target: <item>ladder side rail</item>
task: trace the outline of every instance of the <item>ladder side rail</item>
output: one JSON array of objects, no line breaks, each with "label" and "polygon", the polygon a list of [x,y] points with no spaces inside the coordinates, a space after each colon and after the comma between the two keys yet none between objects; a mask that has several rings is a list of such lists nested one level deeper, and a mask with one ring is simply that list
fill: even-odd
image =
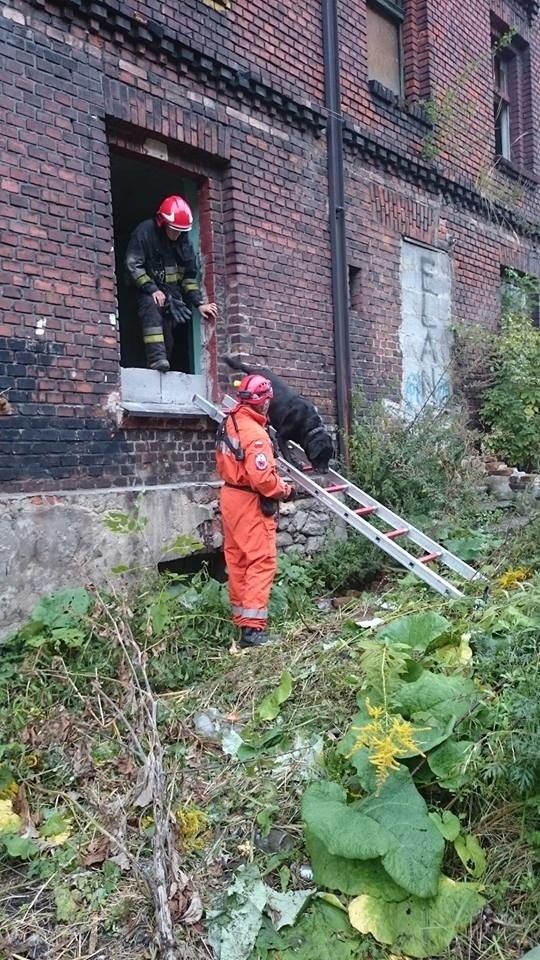
[{"label": "ladder side rail", "polygon": [[313,481],[283,458],[279,457],[277,461],[280,467],[285,470],[293,480],[309,492],[332,512],[375,544],[408,570],[413,572],[435,590],[444,595],[458,597],[462,596],[461,591],[434,571],[423,565],[420,561],[387,537],[368,522],[357,515],[333,495],[328,493]]},{"label": "ladder side rail", "polygon": [[[427,535],[371,496],[333,469],[329,469],[327,476],[333,482],[340,484],[347,484],[347,490],[344,494],[364,506],[373,506],[377,508],[376,516],[394,528],[400,528],[406,525],[408,532],[403,535],[427,552],[437,552],[441,554],[437,561],[444,564],[467,580],[486,580],[483,575],[432,538]],[[305,457],[302,447],[289,440],[289,445]]]},{"label": "ladder side rail", "polygon": [[[442,595],[458,597],[462,596],[461,591],[434,571],[423,565],[420,561],[405,550],[343,504],[333,495],[328,493],[305,474],[279,455],[276,460],[279,467],[292,477],[291,478],[331,511],[387,553],[405,568],[411,571]],[[224,415],[215,405],[197,395],[194,399],[213,418],[221,421]],[[225,401],[232,403],[231,398],[226,397]]]},{"label": "ladder side rail", "polygon": [[[458,573],[466,580],[482,580],[486,579],[483,575],[432,538],[427,535],[403,518],[379,502],[360,488],[349,482],[346,494],[364,506],[373,506],[377,508],[376,516],[396,528],[407,527],[408,533],[403,535],[428,552],[438,552],[442,555],[438,559],[438,563],[443,563]],[[336,471],[330,470],[329,474],[334,482],[346,482],[345,478],[341,477]]]}]

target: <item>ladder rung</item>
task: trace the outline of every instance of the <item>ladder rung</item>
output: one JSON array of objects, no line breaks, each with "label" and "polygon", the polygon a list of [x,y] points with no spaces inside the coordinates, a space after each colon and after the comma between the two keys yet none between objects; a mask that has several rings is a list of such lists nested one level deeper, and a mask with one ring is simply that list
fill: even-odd
[{"label": "ladder rung", "polygon": [[441,552],[432,552],[434,553],[429,553],[419,558],[418,557],[418,562],[425,564],[430,561],[438,558],[442,555]]},{"label": "ladder rung", "polygon": [[377,512],[378,508],[377,506],[366,506],[360,508],[353,511],[356,515],[361,516],[369,515],[369,514]]},{"label": "ladder rung", "polygon": [[338,484],[332,485],[326,488],[325,487],[325,492],[330,493],[342,492],[348,488],[349,484]]},{"label": "ladder rung", "polygon": [[393,539],[405,534],[409,533],[409,528],[396,528],[396,529],[388,531],[385,536],[389,539]]}]

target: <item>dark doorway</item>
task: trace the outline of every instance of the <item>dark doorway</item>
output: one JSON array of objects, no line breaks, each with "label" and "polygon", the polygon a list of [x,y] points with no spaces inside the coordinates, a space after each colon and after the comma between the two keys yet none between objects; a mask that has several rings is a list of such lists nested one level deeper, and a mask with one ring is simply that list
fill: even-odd
[{"label": "dark doorway", "polygon": [[[110,155],[112,200],[114,232],[114,245],[122,367],[146,368],[146,363],[142,335],[136,316],[136,291],[128,282],[124,267],[124,258],[131,233],[140,222],[153,217],[162,200],[167,196],[178,194],[184,197],[191,206],[194,217],[194,225],[189,237],[197,253],[199,248],[198,186],[196,181],[177,172],[169,165],[153,159],[144,158],[112,149]],[[175,330],[175,343],[170,369],[191,374],[199,372],[199,318],[196,312],[190,323],[177,326]]]},{"label": "dark doorway", "polygon": [[215,552],[203,552],[169,561],[165,561],[158,563],[158,569],[159,573],[168,572],[179,574],[193,575],[205,568],[208,570],[209,575],[220,582],[225,582],[227,578],[226,571],[225,561],[223,552],[217,551]]}]

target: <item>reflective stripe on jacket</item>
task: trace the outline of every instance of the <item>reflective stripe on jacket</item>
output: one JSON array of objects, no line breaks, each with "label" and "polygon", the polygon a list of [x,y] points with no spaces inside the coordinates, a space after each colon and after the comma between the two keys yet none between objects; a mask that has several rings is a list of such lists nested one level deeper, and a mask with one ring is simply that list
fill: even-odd
[{"label": "reflective stripe on jacket", "polygon": [[184,301],[191,307],[197,307],[203,302],[198,275],[195,252],[186,234],[180,233],[177,240],[171,241],[167,236],[164,228],[158,227],[154,220],[150,219],[139,224],[130,237],[125,258],[125,268],[132,283],[139,289],[150,294],[171,285],[176,285],[181,288]]}]

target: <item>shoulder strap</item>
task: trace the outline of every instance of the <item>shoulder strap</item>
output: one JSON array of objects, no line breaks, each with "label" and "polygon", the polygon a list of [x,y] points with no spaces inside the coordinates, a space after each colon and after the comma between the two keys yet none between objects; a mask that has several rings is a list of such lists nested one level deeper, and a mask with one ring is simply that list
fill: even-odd
[{"label": "shoulder strap", "polygon": [[237,423],[233,412],[225,415],[218,427],[216,435],[217,444],[223,443],[231,452],[238,462],[242,462],[245,458],[245,453],[238,440],[235,444],[228,434],[226,427],[226,423],[230,417],[238,437],[239,433]]}]

